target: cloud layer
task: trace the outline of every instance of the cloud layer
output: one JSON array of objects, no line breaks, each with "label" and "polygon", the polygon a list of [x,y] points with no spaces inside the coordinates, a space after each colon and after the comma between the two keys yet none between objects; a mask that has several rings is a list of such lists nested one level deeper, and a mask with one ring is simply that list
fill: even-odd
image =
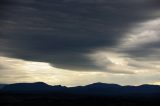
[{"label": "cloud layer", "polygon": [[[42,0],[0,0],[0,12],[1,16],[0,19],[0,55],[3,57],[7,57],[37,62],[45,62],[51,65],[52,67],[57,68],[75,71],[107,72],[121,74],[136,74],[139,72],[144,72],[150,70],[150,72],[159,72],[160,65],[159,61],[160,45],[160,12],[160,4],[159,0],[119,0],[117,1],[109,0]],[[3,66],[0,66],[1,69],[7,68]]]}]

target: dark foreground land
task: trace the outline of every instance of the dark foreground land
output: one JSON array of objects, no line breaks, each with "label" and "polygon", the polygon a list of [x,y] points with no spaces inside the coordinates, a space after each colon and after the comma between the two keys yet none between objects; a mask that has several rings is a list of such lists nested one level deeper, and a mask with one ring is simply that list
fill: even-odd
[{"label": "dark foreground land", "polygon": [[103,84],[99,83],[88,85],[87,86],[70,88],[59,86],[51,86],[41,83],[35,83],[33,84],[17,84],[9,85],[0,90],[0,106],[86,106],[94,106],[92,105],[99,106],[160,106],[160,88],[159,86],[155,86],[145,85],[137,87],[127,86],[125,87],[117,85],[110,84]]},{"label": "dark foreground land", "polygon": [[160,106],[160,102],[158,98],[134,98],[116,97],[109,97],[91,96],[66,95],[60,95],[58,96],[57,94],[49,95],[29,94],[31,95],[27,94],[2,94],[1,92],[0,97],[0,106],[83,106],[87,105],[91,106],[93,105],[102,106],[106,105],[104,106]]}]

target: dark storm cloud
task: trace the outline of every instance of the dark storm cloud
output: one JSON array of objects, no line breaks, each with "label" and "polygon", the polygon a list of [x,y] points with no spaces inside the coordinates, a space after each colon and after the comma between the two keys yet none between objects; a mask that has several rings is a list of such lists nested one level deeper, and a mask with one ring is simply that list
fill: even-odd
[{"label": "dark storm cloud", "polygon": [[0,41],[2,41],[0,47],[0,54],[7,56],[29,60],[38,61],[48,62],[52,64],[56,67],[74,70],[96,70],[101,68],[94,65],[94,64],[86,55],[97,49],[105,47],[111,48],[117,45],[120,39],[124,37],[124,33],[133,25],[136,23],[150,19],[158,17],[158,15],[153,13],[159,10],[159,0],[121,0],[117,1],[109,0],[13,0],[2,0],[0,6],[1,7],[0,14],[1,14],[0,21]]}]

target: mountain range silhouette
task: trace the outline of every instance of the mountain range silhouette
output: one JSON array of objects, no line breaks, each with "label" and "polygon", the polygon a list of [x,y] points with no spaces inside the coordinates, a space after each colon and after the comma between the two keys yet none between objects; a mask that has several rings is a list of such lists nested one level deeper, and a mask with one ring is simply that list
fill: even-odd
[{"label": "mountain range silhouette", "polygon": [[20,83],[5,85],[1,90],[2,92],[13,93],[30,94],[45,94],[58,93],[62,94],[63,93],[68,94],[85,95],[103,96],[123,96],[140,97],[155,97],[160,96],[160,86],[156,85],[149,85],[131,86],[121,86],[116,84],[112,84],[100,83],[101,82],[90,84],[91,85],[73,87],[67,87],[59,85],[53,86],[47,84],[42,82],[37,82],[35,83]]},{"label": "mountain range silhouette", "polygon": [[4,85],[6,84],[0,84],[0,106],[83,106],[88,105],[95,106],[93,105],[100,106],[98,105],[107,106],[160,106],[160,86],[156,85],[150,85],[130,86],[123,86],[115,84],[111,84],[101,83],[100,82],[91,84],[85,86],[67,87],[59,85],[52,86],[42,82],[38,82],[34,83],[20,83],[10,84]]}]

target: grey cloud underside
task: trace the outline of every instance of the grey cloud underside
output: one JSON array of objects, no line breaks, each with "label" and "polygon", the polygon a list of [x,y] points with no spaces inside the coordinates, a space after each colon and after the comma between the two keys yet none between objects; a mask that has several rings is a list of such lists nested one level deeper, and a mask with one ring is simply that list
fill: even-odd
[{"label": "grey cloud underside", "polygon": [[[48,62],[52,64],[56,67],[67,69],[76,70],[101,70],[101,68],[95,65],[86,55],[100,48],[106,47],[109,48],[115,47],[124,36],[124,33],[128,31],[131,26],[139,22],[160,17],[156,14],[153,14],[154,12],[159,11],[159,0],[121,0],[117,1],[109,0],[48,0],[1,0],[0,7],[0,15],[1,13],[0,22],[0,34],[0,54],[11,57],[19,58],[28,60]],[[157,45],[159,46],[159,42]]]}]

